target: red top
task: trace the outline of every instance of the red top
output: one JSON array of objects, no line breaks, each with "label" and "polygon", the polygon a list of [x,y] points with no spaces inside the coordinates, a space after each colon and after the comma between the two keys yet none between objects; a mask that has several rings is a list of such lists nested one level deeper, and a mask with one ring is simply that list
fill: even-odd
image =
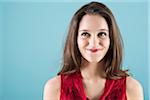
[{"label": "red top", "polygon": [[[82,77],[80,72],[75,72],[73,73],[72,73],[68,75],[61,75],[61,91],[60,100],[88,100],[88,99],[85,94],[84,91],[82,80]],[[107,79],[106,81],[104,90],[103,94],[99,97],[99,100],[127,100],[126,95],[126,77],[122,77],[124,78],[114,80],[112,79]]]}]

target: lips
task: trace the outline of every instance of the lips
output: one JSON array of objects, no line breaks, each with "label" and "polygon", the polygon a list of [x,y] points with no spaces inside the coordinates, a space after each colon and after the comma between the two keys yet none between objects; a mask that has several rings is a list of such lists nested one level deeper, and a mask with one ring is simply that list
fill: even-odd
[{"label": "lips", "polygon": [[87,49],[90,51],[94,53],[100,50],[101,49],[93,48],[91,49]]}]

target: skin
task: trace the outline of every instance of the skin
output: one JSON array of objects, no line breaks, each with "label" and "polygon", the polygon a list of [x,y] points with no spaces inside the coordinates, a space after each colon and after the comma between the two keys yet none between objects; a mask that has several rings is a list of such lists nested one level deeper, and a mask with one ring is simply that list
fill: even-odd
[{"label": "skin", "polygon": [[[109,48],[110,44],[109,31],[108,26],[106,21],[102,16],[96,15],[84,15],[79,25],[78,35],[77,39],[78,47],[81,53],[82,57],[81,68],[81,72],[83,79],[83,84],[85,93],[87,97],[91,100],[97,100],[99,97],[103,92],[106,80],[103,76],[105,75],[105,72],[103,70],[103,64],[102,60]],[[60,80],[60,76],[57,76],[51,79],[45,84],[44,91],[43,99],[46,100],[59,100],[60,96],[60,85],[61,81]],[[143,100],[143,91],[142,87],[138,81],[134,79],[130,76],[131,77],[127,77],[126,88],[127,99],[130,100]],[[94,48],[99,49],[95,52],[94,52],[90,49],[96,49]]]},{"label": "skin", "polygon": [[[82,19],[79,25],[78,36],[77,40],[79,51],[80,51],[82,56],[90,63],[88,64],[98,64],[105,55],[107,52],[109,48],[110,42],[109,35],[109,31],[107,23],[103,17],[96,15],[98,16],[94,15],[96,16],[90,15],[85,15]],[[90,50],[92,49],[98,49],[98,51],[96,52],[91,52]]]},{"label": "skin", "polygon": [[[105,85],[105,83],[106,79],[102,78],[102,77],[104,73],[101,66],[104,64],[101,61],[107,52],[109,48],[110,43],[109,32],[108,26],[106,21],[103,17],[96,15],[85,15],[82,19],[79,25],[78,36],[77,40],[78,46],[83,58],[81,63],[81,73],[83,77],[83,81],[85,92],[88,98],[90,98],[94,100],[98,99],[100,94],[102,94],[102,91]],[[98,51],[97,52],[93,52],[89,50],[91,49],[98,49]]]}]

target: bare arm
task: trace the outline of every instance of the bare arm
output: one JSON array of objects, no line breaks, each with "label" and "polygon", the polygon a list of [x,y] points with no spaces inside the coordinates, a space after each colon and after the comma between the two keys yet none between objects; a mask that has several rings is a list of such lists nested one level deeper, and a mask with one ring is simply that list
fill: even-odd
[{"label": "bare arm", "polygon": [[127,86],[126,90],[127,94],[127,100],[144,100],[143,91],[143,89],[140,83],[136,80],[131,77],[128,77],[127,80],[127,84],[126,82]]},{"label": "bare arm", "polygon": [[60,76],[57,76],[47,81],[44,87],[43,98],[43,100],[59,100],[60,98]]}]

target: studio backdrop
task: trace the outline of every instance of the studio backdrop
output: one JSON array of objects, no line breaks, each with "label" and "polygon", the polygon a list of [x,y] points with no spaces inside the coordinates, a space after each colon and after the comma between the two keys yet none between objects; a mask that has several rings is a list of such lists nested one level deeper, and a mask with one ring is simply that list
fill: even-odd
[{"label": "studio backdrop", "polygon": [[[47,80],[55,76],[61,67],[63,49],[68,27],[71,19],[76,10],[87,2],[23,2],[1,2],[0,5],[0,100],[42,100],[43,92],[44,85]],[[148,6],[147,2],[103,2],[111,9],[116,19],[121,32],[122,37],[124,42],[124,54],[123,69],[129,69],[129,73],[135,78],[140,81],[144,89],[145,100],[148,100],[148,37]]]}]

